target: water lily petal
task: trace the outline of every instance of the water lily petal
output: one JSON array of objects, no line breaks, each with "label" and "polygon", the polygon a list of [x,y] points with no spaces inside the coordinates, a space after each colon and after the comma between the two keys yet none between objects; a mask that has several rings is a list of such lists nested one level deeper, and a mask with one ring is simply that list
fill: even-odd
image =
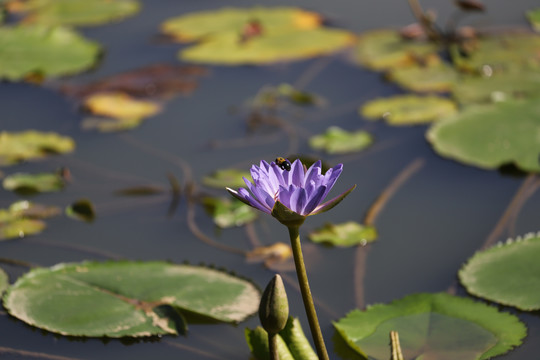
[{"label": "water lily petal", "polygon": [[325,186],[320,186],[322,187],[318,187],[315,191],[310,197],[304,209],[303,210],[303,214],[307,215],[311,213],[323,199],[323,197],[326,191],[327,187]]},{"label": "water lily petal", "polygon": [[302,163],[297,159],[293,163],[289,172],[291,177],[289,183],[291,183],[299,187],[303,187],[304,185],[304,171]]},{"label": "water lily petal", "polygon": [[[307,197],[305,189],[300,187],[294,187],[292,190],[290,201],[291,204],[290,209],[301,215],[306,215],[303,213],[304,207],[307,201]],[[291,185],[292,188],[295,185]]]}]

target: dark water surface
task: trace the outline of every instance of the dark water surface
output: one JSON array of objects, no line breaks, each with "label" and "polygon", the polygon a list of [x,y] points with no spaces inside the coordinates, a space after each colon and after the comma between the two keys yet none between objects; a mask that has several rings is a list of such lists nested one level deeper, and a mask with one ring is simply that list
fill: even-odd
[{"label": "dark water surface", "polygon": [[[307,136],[321,133],[334,124],[348,130],[364,128],[376,135],[377,144],[359,155],[342,157],[319,154],[330,166],[344,161],[344,171],[332,193],[336,194],[357,183],[358,187],[342,204],[330,212],[307,219],[302,235],[328,222],[361,221],[370,205],[387,185],[407,165],[419,157],[425,162],[421,170],[400,189],[377,219],[379,238],[366,253],[363,298],[365,304],[388,302],[412,293],[445,291],[457,283],[456,274],[461,265],[481,247],[524,179],[469,167],[436,156],[424,138],[425,127],[391,128],[381,122],[369,123],[358,117],[356,108],[367,100],[402,92],[396,86],[383,82],[380,75],[352,65],[343,53],[324,59],[257,67],[212,67],[194,94],[167,102],[164,111],[131,132],[110,135],[80,130],[82,115],[74,104],[53,89],[62,83],[84,83],[153,63],[175,63],[179,45],[157,42],[159,24],[169,17],[200,10],[231,6],[253,6],[251,1],[145,1],[139,15],[114,24],[81,30],[86,36],[101,43],[107,51],[97,68],[87,73],[37,86],[26,84],[0,83],[0,130],[18,131],[27,129],[50,130],[74,137],[78,145],[74,154],[2,169],[6,173],[51,171],[62,165],[70,168],[75,180],[63,192],[36,196],[35,202],[64,206],[85,196],[95,203],[99,218],[91,225],[61,217],[49,220],[47,230],[38,236],[0,242],[0,257],[17,259],[44,266],[87,259],[105,260],[110,255],[133,259],[213,264],[249,278],[263,288],[274,273],[257,264],[249,264],[241,257],[204,244],[189,231],[186,222],[186,201],[181,202],[173,217],[167,217],[169,197],[121,198],[113,195],[114,190],[148,183],[166,185],[168,171],[182,180],[186,177],[178,164],[181,158],[189,164],[196,182],[216,169],[233,166],[246,169],[261,159],[271,160],[277,155],[315,153],[307,146]],[[190,325],[188,336],[172,337],[130,343],[119,340],[73,339],[40,331],[14,319],[0,311],[0,346],[70,358],[87,359],[249,359],[249,351],[244,339],[244,328],[259,325],[256,316],[239,325]],[[291,122],[299,131],[293,141],[277,128],[275,140],[237,148],[228,145],[246,135],[245,115],[229,113],[230,107],[240,105],[264,85],[304,82],[306,90],[323,96],[330,103],[322,110],[307,110]],[[363,267],[357,249],[326,248],[303,241],[313,294],[319,302],[319,317],[331,352],[334,332],[331,323],[357,307],[354,269]],[[332,24],[357,32],[380,27],[399,27],[414,21],[405,1],[296,1],[259,1],[263,5],[295,5],[326,14]],[[487,15],[470,17],[469,22],[482,25],[525,24],[523,12],[539,4],[535,1],[486,1]],[[518,315],[530,330],[524,345],[500,359],[537,359],[540,352],[540,320],[537,313],[522,313],[502,308]],[[196,220],[201,230],[221,243],[243,248],[252,248],[243,229],[217,231],[202,208],[197,208]],[[540,194],[536,194],[526,203],[515,224],[515,236],[539,230]],[[272,218],[261,216],[254,228],[264,244],[288,240],[286,229]],[[292,315],[298,316],[308,330],[299,293],[291,285],[287,285]],[[424,3],[437,10],[442,19],[453,7],[450,1],[437,0]],[[20,197],[0,189],[0,207],[4,208]],[[13,281],[27,269],[2,265]],[[36,358],[31,356],[0,354],[1,359]],[[218,139],[223,144],[215,149],[209,145]],[[457,295],[467,296],[462,287],[457,286]],[[294,272],[284,273],[293,280]]]}]

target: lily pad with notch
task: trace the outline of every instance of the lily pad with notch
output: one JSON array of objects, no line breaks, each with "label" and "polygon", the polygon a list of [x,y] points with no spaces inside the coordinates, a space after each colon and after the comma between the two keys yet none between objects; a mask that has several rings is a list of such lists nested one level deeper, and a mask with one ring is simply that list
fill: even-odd
[{"label": "lily pad with notch", "polygon": [[538,160],[538,154],[540,154],[540,139],[537,135],[540,131],[540,102],[535,98],[524,100],[510,100],[489,105],[471,105],[454,115],[433,124],[426,134],[428,140],[439,155],[470,165],[486,169],[495,169],[506,164],[513,164],[518,168],[527,172],[540,172],[540,164]]},{"label": "lily pad with notch", "polygon": [[8,290],[4,298],[4,306],[11,315],[33,326],[63,335],[94,337],[139,337],[156,335],[175,334],[184,330],[175,326],[182,322],[176,310],[182,314],[191,313],[221,322],[238,323],[257,311],[261,293],[252,283],[221,271],[199,266],[180,265],[159,261],[110,261],[106,262],[63,263],[49,268],[36,268],[18,279]]},{"label": "lily pad with notch", "polygon": [[11,204],[8,209],[0,209],[0,241],[19,238],[39,233],[46,228],[46,223],[42,219],[54,216],[60,213],[59,209],[56,207],[37,204],[25,200],[23,201],[19,201]]},{"label": "lily pad with notch", "polygon": [[101,50],[98,44],[84,38],[73,30],[59,26],[53,27],[37,25],[4,26],[0,28],[0,49],[0,78],[15,81],[23,80],[27,77],[38,74],[45,77],[71,75],[88,69],[94,66]]},{"label": "lily pad with notch", "polygon": [[429,293],[411,295],[388,304],[378,304],[370,306],[364,311],[354,310],[345,317],[334,323],[335,328],[352,349],[367,359],[384,360],[388,359],[389,353],[388,339],[390,331],[399,332],[401,347],[405,359],[432,358],[440,360],[484,360],[503,354],[520,345],[527,332],[525,325],[514,315],[500,312],[494,307],[466,298],[457,297],[445,293],[427,294]]}]

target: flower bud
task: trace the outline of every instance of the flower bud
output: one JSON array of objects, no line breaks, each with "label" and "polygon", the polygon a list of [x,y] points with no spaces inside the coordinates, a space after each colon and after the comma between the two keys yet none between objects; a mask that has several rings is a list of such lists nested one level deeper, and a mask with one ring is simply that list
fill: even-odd
[{"label": "flower bud", "polygon": [[262,327],[270,334],[277,334],[285,327],[289,316],[289,309],[287,296],[281,276],[276,274],[267,286],[262,296],[259,308],[259,316]]}]

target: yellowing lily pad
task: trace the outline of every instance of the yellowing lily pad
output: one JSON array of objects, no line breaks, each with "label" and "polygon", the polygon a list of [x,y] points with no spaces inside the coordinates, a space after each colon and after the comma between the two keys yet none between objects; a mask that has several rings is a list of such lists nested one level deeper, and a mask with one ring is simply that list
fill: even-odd
[{"label": "yellowing lily pad", "polygon": [[470,49],[464,50],[454,46],[451,52],[453,62],[459,69],[471,72],[483,74],[487,74],[511,71],[519,71],[524,69],[535,70],[540,69],[540,36],[535,34],[518,33],[481,38],[475,40]]},{"label": "yellowing lily pad", "polygon": [[511,100],[490,105],[472,105],[467,107],[459,113],[434,124],[427,133],[427,138],[437,153],[441,155],[467,164],[489,169],[493,169],[508,164],[512,164],[525,171],[540,172],[539,158],[540,150],[540,103],[537,98],[528,100]]},{"label": "yellowing lily pad", "polygon": [[99,93],[91,95],[84,100],[84,107],[94,114],[106,117],[105,119],[95,118],[86,119],[82,124],[83,128],[87,129],[96,128],[101,131],[105,132],[125,130],[133,128],[137,126],[146,118],[154,115],[161,111],[161,107],[153,101],[136,99],[124,93],[117,92],[113,93]]},{"label": "yellowing lily pad", "polygon": [[7,273],[1,269],[0,270],[0,296],[2,295],[5,290],[9,285],[9,281]]},{"label": "yellowing lily pad", "polygon": [[0,74],[0,78],[16,81],[31,75],[38,74],[45,76],[57,76],[73,74],[89,69],[95,64],[100,48],[98,44],[87,40],[72,30],[62,27],[50,27],[38,25],[26,26],[8,26],[0,27]]},{"label": "yellowing lily pad", "polygon": [[443,63],[431,66],[414,66],[402,68],[397,68],[390,71],[388,75],[388,79],[396,83],[405,89],[416,92],[449,92],[459,77],[458,72],[451,66]]},{"label": "yellowing lily pad", "polygon": [[48,155],[53,154],[67,153],[72,151],[75,147],[74,141],[70,137],[62,136],[52,132],[41,132],[31,130],[22,132],[0,132],[0,165],[10,165],[22,161],[42,158]]},{"label": "yellowing lily pad", "polygon": [[460,281],[471,294],[506,305],[514,306],[522,310],[540,310],[540,263],[538,259],[540,255],[540,235],[529,234],[523,238],[511,239],[505,243],[475,254],[459,272]]},{"label": "yellowing lily pad", "polygon": [[392,97],[373,100],[365,104],[361,109],[361,115],[366,118],[372,120],[383,118],[391,125],[410,125],[428,123],[453,114],[458,110],[455,103],[446,98],[435,96],[397,95]]},{"label": "yellowing lily pad", "polygon": [[367,132],[362,130],[350,132],[334,126],[327,129],[326,133],[311,137],[308,144],[314,149],[323,150],[330,154],[340,154],[360,151],[371,145],[373,142],[373,137]]},{"label": "yellowing lily pad", "polygon": [[466,298],[462,298],[443,293],[425,294],[414,294],[388,304],[378,304],[370,306],[364,311],[354,310],[334,324],[338,332],[352,349],[365,358],[376,360],[385,360],[389,358],[389,331],[398,331],[404,359],[471,360],[481,360],[488,359],[504,353],[521,344],[522,340],[526,335],[526,327],[517,317],[508,313],[499,312],[497,308]]},{"label": "yellowing lily pad", "polygon": [[355,40],[355,36],[348,32],[336,29],[321,28],[321,17],[317,14],[290,7],[280,7],[272,8],[256,7],[247,9],[227,8],[215,11],[209,11],[186,15],[170,19],[163,23],[161,31],[180,41],[198,41],[200,42],[179,52],[179,56],[182,60],[196,62],[228,65],[249,64],[262,64],[280,61],[298,60],[331,53],[342,49],[352,44]]},{"label": "yellowing lily pad", "polygon": [[354,51],[354,60],[362,65],[374,70],[386,70],[394,68],[406,67],[419,64],[426,64],[439,63],[441,60],[437,54],[438,46],[432,43],[424,41],[408,40],[404,40],[397,31],[391,30],[374,30],[361,35]]},{"label": "yellowing lily pad", "polygon": [[48,192],[59,191],[64,188],[65,182],[61,175],[57,173],[42,173],[38,174],[16,173],[8,176],[3,179],[3,185],[4,189],[21,193],[27,194],[43,192]]},{"label": "yellowing lily pad", "polygon": [[139,9],[138,1],[130,0],[29,0],[21,3],[17,8],[17,11],[28,13],[24,20],[27,23],[36,23],[48,25],[97,25],[121,19],[135,14]]},{"label": "yellowing lily pad", "polygon": [[184,42],[199,40],[209,37],[215,37],[227,33],[231,33],[239,36],[244,27],[252,21],[258,21],[264,32],[273,31],[277,29],[304,30],[309,30],[319,27],[322,21],[321,17],[316,13],[290,7],[276,7],[272,8],[260,7],[252,8],[226,8],[219,10],[205,11],[181,16],[169,19],[162,24],[161,28],[162,32]]},{"label": "yellowing lily pad", "polygon": [[296,30],[292,31],[280,29],[272,32],[268,31],[262,35],[244,42],[240,42],[237,33],[227,33],[217,36],[212,36],[207,40],[181,51],[179,55],[182,60],[195,62],[228,65],[251,64],[262,64],[283,61],[299,60],[332,53],[341,50],[354,43],[355,39],[353,35],[345,30],[319,28],[311,30],[300,31]]},{"label": "yellowing lily pad", "polygon": [[357,245],[365,245],[377,239],[377,232],[375,228],[371,226],[365,226],[353,221],[349,221],[341,224],[335,224],[329,223],[317,230],[309,234],[309,239],[314,242],[337,246],[346,247]]},{"label": "yellowing lily pad", "polygon": [[44,230],[46,226],[45,222],[39,219],[53,216],[59,213],[58,209],[54,207],[48,207],[41,205],[33,204],[27,201],[14,202],[8,209],[0,209],[0,241],[5,240],[24,237],[38,233]]}]

